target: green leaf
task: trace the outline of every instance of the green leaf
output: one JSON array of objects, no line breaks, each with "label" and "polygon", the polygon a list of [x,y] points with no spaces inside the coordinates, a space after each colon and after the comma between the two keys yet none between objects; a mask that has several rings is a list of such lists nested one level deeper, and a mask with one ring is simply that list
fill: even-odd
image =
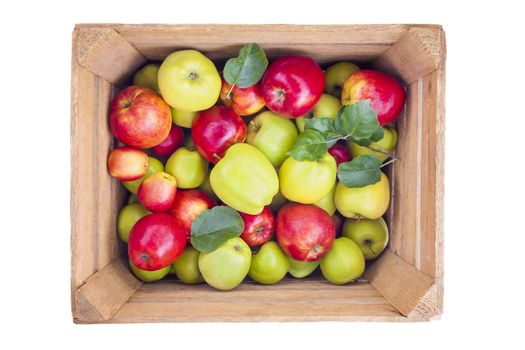
[{"label": "green leaf", "polygon": [[335,124],[334,120],[327,118],[322,118],[319,117],[315,118],[311,118],[305,119],[305,127],[304,125],[305,130],[308,129],[316,130],[322,133],[326,133],[326,134],[330,133],[334,134],[336,133]]},{"label": "green leaf", "polygon": [[244,223],[238,212],[231,208],[226,206],[217,206],[201,213],[193,222],[191,226],[191,245],[201,252],[208,253],[213,251],[228,240],[232,238],[240,236],[244,228]]},{"label": "green leaf", "polygon": [[382,162],[376,155],[370,154],[369,154],[356,157],[349,162],[341,163],[338,168],[337,172],[339,180],[348,188],[355,188],[364,187],[379,182],[381,177],[381,170],[380,170]]},{"label": "green leaf", "polygon": [[384,136],[384,130],[380,125],[376,131],[371,137],[370,139],[375,142],[377,142],[381,140]]},{"label": "green leaf", "polygon": [[236,85],[241,88],[245,88],[255,85],[262,77],[268,65],[268,60],[265,53],[259,45],[255,43],[248,43],[241,49],[238,57],[229,59],[226,63],[223,72],[224,78],[230,85]]},{"label": "green leaf", "polygon": [[328,149],[328,146],[322,133],[316,130],[309,129],[301,133],[297,139],[292,150],[287,153],[291,157],[298,161],[308,160],[313,161],[321,159],[326,153]]},{"label": "green leaf", "polygon": [[344,107],[341,113],[337,117],[335,123],[336,131],[346,136],[352,140],[362,140],[369,139],[376,133],[379,126],[375,110],[370,107],[370,103],[367,99],[366,101],[360,101]]}]

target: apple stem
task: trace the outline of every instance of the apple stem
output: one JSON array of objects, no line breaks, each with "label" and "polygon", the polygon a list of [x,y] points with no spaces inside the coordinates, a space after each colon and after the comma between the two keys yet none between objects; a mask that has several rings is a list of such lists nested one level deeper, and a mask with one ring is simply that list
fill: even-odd
[{"label": "apple stem", "polygon": [[392,163],[398,159],[399,158],[393,158],[391,159],[385,163],[381,165],[381,168],[386,166],[387,165]]},{"label": "apple stem", "polygon": [[232,92],[234,87],[235,87],[236,84],[235,83],[231,85],[231,87],[226,96],[227,96],[228,99],[232,98],[231,97]]},{"label": "apple stem", "polygon": [[365,146],[367,149],[380,153],[396,160],[400,160],[401,159],[393,154],[389,153],[381,147],[378,143],[374,142],[372,143],[377,146],[380,149],[375,149],[369,146]]}]

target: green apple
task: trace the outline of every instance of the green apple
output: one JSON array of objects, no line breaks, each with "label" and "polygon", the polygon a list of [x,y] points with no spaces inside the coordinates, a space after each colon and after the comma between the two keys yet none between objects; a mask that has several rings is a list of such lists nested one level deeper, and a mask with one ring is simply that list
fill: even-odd
[{"label": "green apple", "polygon": [[198,112],[191,111],[187,111],[176,109],[172,107],[171,106],[171,111],[172,119],[173,123],[179,126],[186,128],[191,128],[194,119],[197,113]]},{"label": "green apple", "polygon": [[337,183],[335,194],[335,205],[340,214],[348,218],[355,218],[362,217],[372,219],[377,219],[383,216],[387,209],[390,201],[390,191],[388,179],[384,173],[381,173],[380,181],[374,184],[359,188],[348,188],[341,182]]},{"label": "green apple", "polygon": [[312,117],[311,114],[308,114],[308,115],[296,118],[295,120],[296,126],[299,132],[300,133],[304,132],[304,128],[305,124],[307,118],[311,118]]},{"label": "green apple", "polygon": [[[384,132],[384,137],[375,144],[373,142],[369,147],[375,149],[385,151],[388,153],[392,153],[397,144],[398,139],[398,135],[395,127],[382,127]],[[388,157],[382,153],[373,151],[366,147],[362,146],[350,141],[347,141],[347,145],[350,152],[353,158],[361,155],[368,154],[374,154],[378,156],[383,163]]]},{"label": "green apple", "polygon": [[249,272],[251,261],[251,251],[249,246],[238,236],[227,241],[214,251],[210,253],[200,253],[198,261],[198,265],[204,279],[210,286],[220,290],[231,290],[238,286],[243,280]]},{"label": "green apple", "polygon": [[127,243],[128,241],[129,235],[132,228],[138,220],[147,215],[151,213],[143,207],[140,203],[133,203],[125,206],[121,209],[118,215],[117,220],[117,231],[120,238],[123,242]]},{"label": "green apple", "polygon": [[323,209],[324,210],[331,216],[335,213],[336,210],[334,198],[336,185],[335,182],[331,190],[322,198],[318,201],[314,203],[313,204]]},{"label": "green apple", "polygon": [[178,110],[189,111],[193,112],[198,111],[205,110],[213,106],[218,100],[222,83],[221,78],[213,62],[201,53],[195,50],[181,50],[172,53],[165,58],[160,67],[158,73],[158,82],[161,95],[168,104]]},{"label": "green apple", "polygon": [[205,181],[199,186],[199,190],[203,191],[205,193],[215,202],[219,202],[219,198],[218,197],[213,190],[213,189],[210,182],[209,175],[207,175]]},{"label": "green apple", "polygon": [[336,181],[336,177],[337,167],[335,159],[327,152],[320,160],[314,161],[298,161],[289,156],[282,165],[279,171],[280,187],[281,192],[288,200],[305,204],[311,204],[320,200],[329,193]]},{"label": "green apple", "polygon": [[325,85],[324,92],[328,93],[340,98],[341,96],[342,87],[347,78],[354,73],[359,70],[358,66],[352,63],[343,61],[332,65],[326,69],[325,73],[326,81]]},{"label": "green apple", "polygon": [[386,247],[389,239],[389,233],[387,225],[383,218],[377,219],[347,219],[343,226],[343,236],[350,238],[359,246],[366,260],[376,259],[383,251]]},{"label": "green apple", "polygon": [[272,240],[263,244],[258,252],[252,255],[251,264],[249,271],[249,276],[258,283],[265,284],[275,284],[284,278],[289,268],[289,260],[278,244]]},{"label": "green apple", "polygon": [[134,275],[141,280],[145,282],[152,282],[160,280],[166,276],[170,273],[171,265],[169,265],[165,267],[158,270],[150,271],[141,269],[137,267],[133,264],[131,260],[129,260],[130,268]]},{"label": "green apple", "polygon": [[332,247],[325,256],[322,257],[320,263],[321,271],[324,277],[330,282],[334,284],[345,284],[361,276],[365,269],[365,259],[361,250],[355,242],[346,237],[340,237],[335,240]]},{"label": "green apple", "polygon": [[139,86],[146,87],[159,93],[160,93],[157,76],[158,76],[158,71],[161,64],[155,63],[151,63],[146,65],[136,72],[133,76],[133,85],[137,85]]},{"label": "green apple", "polygon": [[131,181],[123,181],[122,183],[125,188],[133,194],[137,195],[138,188],[146,178],[155,173],[158,173],[164,171],[164,166],[161,161],[153,157],[149,156],[149,164],[148,169],[146,175],[139,179]]},{"label": "green apple", "polygon": [[174,176],[177,182],[177,188],[188,189],[196,188],[203,184],[206,179],[208,171],[208,162],[202,157],[198,151],[193,151],[189,150],[185,147],[181,147],[174,152],[169,158],[166,163],[165,170],[168,173]]},{"label": "green apple", "polygon": [[274,167],[279,167],[287,157],[286,153],[292,149],[296,140],[298,135],[297,128],[291,120],[280,116],[270,111],[266,111],[261,113],[251,121],[248,126],[248,130],[246,142],[254,146],[262,152],[270,161]]},{"label": "green apple", "polygon": [[198,263],[200,252],[191,246],[187,246],[183,252],[172,265],[172,270],[179,280],[186,284],[196,284],[204,282],[202,275],[199,270]]},{"label": "green apple", "polygon": [[331,95],[327,94],[322,94],[321,98],[316,104],[312,110],[313,118],[327,118],[335,120],[338,112],[341,106],[341,103],[339,99]]},{"label": "green apple", "polygon": [[275,212],[279,210],[282,206],[288,202],[288,200],[284,197],[280,191],[279,190],[275,196],[274,196],[270,205],[271,210]]},{"label": "green apple", "polygon": [[295,260],[288,256],[289,262],[289,268],[288,272],[295,278],[303,278],[311,274],[320,264],[320,260],[312,261],[313,262]]}]

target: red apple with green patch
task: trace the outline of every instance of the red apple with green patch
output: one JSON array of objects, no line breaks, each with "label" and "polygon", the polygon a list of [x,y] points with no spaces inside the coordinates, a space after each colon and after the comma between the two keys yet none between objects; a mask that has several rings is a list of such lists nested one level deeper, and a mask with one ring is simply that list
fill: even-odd
[{"label": "red apple with green patch", "polygon": [[231,108],[236,113],[241,116],[246,116],[254,114],[261,110],[265,105],[260,86],[260,83],[245,88],[241,88],[234,84],[233,90],[231,85],[222,78],[222,85],[220,95],[220,99],[224,105]]},{"label": "red apple with green patch", "polygon": [[120,147],[111,151],[108,157],[107,165],[110,175],[121,181],[128,181],[140,179],[142,177],[147,173],[149,162],[148,156],[144,151],[128,147]]},{"label": "red apple with green patch", "polygon": [[250,247],[258,246],[270,240],[275,230],[274,216],[269,206],[266,206],[260,214],[252,215],[240,212],[240,215],[244,223],[244,229],[240,236]]},{"label": "red apple with green patch", "polygon": [[169,210],[171,207],[175,198],[177,190],[177,183],[175,178],[171,175],[165,172],[160,172],[151,175],[145,179],[139,187],[137,194],[139,202],[143,205],[144,208],[153,212],[161,212]]},{"label": "red apple with green patch", "polygon": [[179,189],[172,206],[169,210],[169,212],[175,219],[175,221],[181,229],[184,234],[186,240],[189,241],[191,237],[191,225],[200,213],[215,206],[215,203],[203,192],[197,189],[192,189],[190,190],[180,190]]},{"label": "red apple with green patch", "polygon": [[179,126],[172,124],[170,131],[167,138],[163,142],[152,148],[152,152],[157,156],[162,157],[167,157],[169,156],[182,146],[184,139],[184,133],[183,129]]},{"label": "red apple with green patch", "polygon": [[346,146],[340,143],[337,143],[328,149],[328,151],[334,158],[336,162],[337,166],[342,163],[350,161],[352,158]]}]

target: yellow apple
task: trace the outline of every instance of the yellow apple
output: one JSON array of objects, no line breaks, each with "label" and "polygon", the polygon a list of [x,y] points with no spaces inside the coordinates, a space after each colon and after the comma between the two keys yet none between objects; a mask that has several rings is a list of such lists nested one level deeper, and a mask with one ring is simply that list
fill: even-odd
[{"label": "yellow apple", "polygon": [[334,185],[330,191],[322,198],[318,201],[314,203],[313,204],[319,207],[324,210],[331,216],[335,213],[336,210],[334,198],[336,185],[335,183]]},{"label": "yellow apple", "polygon": [[[373,142],[369,147],[371,148],[384,151],[388,153],[392,153],[397,144],[398,136],[397,132],[395,127],[382,127],[384,132],[384,137],[375,144]],[[388,157],[382,153],[373,151],[366,147],[362,146],[350,141],[347,141],[347,145],[350,152],[353,158],[355,158],[361,155],[370,154],[374,154],[378,156],[383,163]]]}]

